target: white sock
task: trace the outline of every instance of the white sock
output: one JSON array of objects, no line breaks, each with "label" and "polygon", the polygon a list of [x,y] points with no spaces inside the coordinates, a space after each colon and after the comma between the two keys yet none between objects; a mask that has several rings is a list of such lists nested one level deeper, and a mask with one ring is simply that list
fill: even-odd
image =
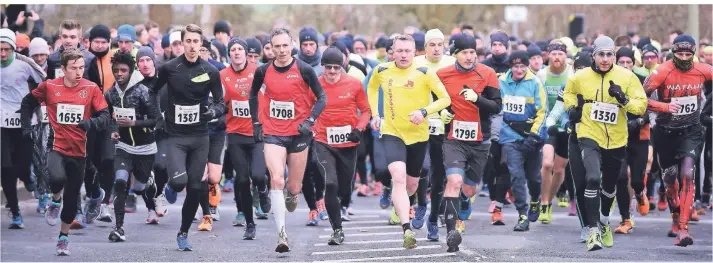
[{"label": "white sock", "polygon": [[274,215],[275,222],[277,229],[278,233],[284,228],[285,224],[285,216],[286,212],[285,199],[284,195],[283,190],[270,190],[270,197],[272,201],[272,207],[271,211],[273,211]]}]

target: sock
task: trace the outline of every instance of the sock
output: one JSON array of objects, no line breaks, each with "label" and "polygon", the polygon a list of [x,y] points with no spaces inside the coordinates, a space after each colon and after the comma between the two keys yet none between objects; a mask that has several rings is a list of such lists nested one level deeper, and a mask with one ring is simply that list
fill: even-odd
[{"label": "sock", "polygon": [[274,214],[275,223],[277,228],[278,233],[284,229],[285,223],[285,216],[286,210],[285,199],[284,195],[283,190],[270,190],[270,195],[272,202],[272,210]]},{"label": "sock", "polygon": [[458,210],[459,202],[458,197],[444,197],[443,199],[445,202],[445,219],[447,231],[455,230],[456,220],[458,217]]},{"label": "sock", "polygon": [[63,236],[68,237],[68,233],[64,233],[60,232],[58,238],[61,238]]},{"label": "sock", "polygon": [[414,206],[414,205],[416,202],[416,196],[418,195],[414,194],[410,196],[409,197],[409,202],[410,206]]},{"label": "sock", "polygon": [[411,223],[404,223],[403,225],[402,223],[402,228],[404,232],[411,229],[410,224]]}]

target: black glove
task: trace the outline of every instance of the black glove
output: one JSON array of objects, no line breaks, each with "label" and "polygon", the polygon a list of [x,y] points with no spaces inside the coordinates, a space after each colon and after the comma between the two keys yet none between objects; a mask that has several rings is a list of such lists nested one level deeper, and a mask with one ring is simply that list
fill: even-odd
[{"label": "black glove", "polygon": [[22,128],[22,131],[21,131],[23,138],[24,138],[29,141],[34,141],[34,134],[31,128]]},{"label": "black glove", "polygon": [[314,123],[315,122],[310,119],[312,118],[309,118],[304,121],[298,126],[298,132],[302,135],[307,135],[312,133],[312,127]]},{"label": "black glove", "polygon": [[634,119],[631,119],[627,121],[627,127],[630,132],[634,130],[638,130],[641,126],[643,122],[643,118],[638,118]]},{"label": "black glove", "polygon": [[620,86],[616,84],[611,80],[609,82],[610,86],[608,90],[609,95],[615,98],[620,104],[625,105],[628,103],[628,99],[622,90],[621,86]]},{"label": "black glove", "polygon": [[535,152],[539,151],[540,147],[542,147],[542,141],[539,137],[539,136],[533,133],[532,133],[527,136],[523,143],[523,146],[527,152]]},{"label": "black glove", "polygon": [[582,112],[584,101],[583,97],[580,93],[578,96],[577,94],[578,105],[575,107],[570,108],[568,111],[568,116],[570,120],[571,123],[574,124],[579,123],[582,117]]},{"label": "black glove", "polygon": [[351,133],[348,136],[347,140],[351,141],[349,142],[355,142],[353,143],[360,142],[362,134],[362,132],[358,129],[353,129]]},{"label": "black glove", "polygon": [[253,124],[253,136],[256,143],[258,142],[262,142],[263,140],[263,130],[262,125],[258,122],[254,123]]},{"label": "black glove", "polygon": [[201,117],[206,119],[206,121],[210,121],[215,118],[216,114],[215,113],[212,109],[207,109],[203,114],[202,112]]},{"label": "black glove", "polygon": [[156,122],[155,126],[155,130],[157,131],[160,130],[164,130],[165,128],[165,119],[161,118]]},{"label": "black glove", "polygon": [[547,133],[548,135],[554,137],[552,136],[556,136],[556,135],[559,131],[558,127],[556,125],[552,125],[554,126],[550,126],[547,130]]},{"label": "black glove", "polygon": [[93,124],[91,120],[81,120],[78,124],[79,128],[86,132],[92,130],[93,126]]}]

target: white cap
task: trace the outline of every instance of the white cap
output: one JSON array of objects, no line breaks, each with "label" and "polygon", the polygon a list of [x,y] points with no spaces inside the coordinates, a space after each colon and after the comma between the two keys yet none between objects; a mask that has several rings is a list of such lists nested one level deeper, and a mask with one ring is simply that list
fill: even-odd
[{"label": "white cap", "polygon": [[436,28],[437,29],[432,29],[427,31],[425,35],[425,42],[423,42],[427,45],[431,40],[436,39],[440,39],[444,41],[445,41],[445,37],[443,33],[438,29]]},{"label": "white cap", "polygon": [[8,43],[12,46],[13,50],[17,50],[16,41],[16,37],[15,33],[11,30],[6,28],[2,28],[1,30],[0,28],[0,42],[4,42]]},{"label": "white cap", "polygon": [[48,44],[43,38],[37,37],[30,42],[29,49],[29,56],[31,57],[36,54],[44,54],[48,55],[50,54]]},{"label": "white cap", "polygon": [[169,37],[169,45],[173,44],[176,41],[182,41],[181,38],[181,31],[175,31],[171,33]]}]

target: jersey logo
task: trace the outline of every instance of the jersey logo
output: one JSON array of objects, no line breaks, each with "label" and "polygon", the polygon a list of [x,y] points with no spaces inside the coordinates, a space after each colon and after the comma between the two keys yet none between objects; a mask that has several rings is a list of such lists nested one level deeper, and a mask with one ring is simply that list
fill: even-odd
[{"label": "jersey logo", "polygon": [[289,74],[289,76],[288,74],[286,78],[288,79],[295,78],[299,77],[297,75],[297,74]]},{"label": "jersey logo", "polygon": [[378,73],[380,73],[388,68],[386,67],[380,66],[377,70]]},{"label": "jersey logo", "polygon": [[60,92],[58,92],[54,95],[58,96],[61,96]]},{"label": "jersey logo", "polygon": [[428,68],[426,67],[419,67],[416,69],[424,74],[428,74],[427,73]]},{"label": "jersey logo", "polygon": [[253,78],[254,76],[253,72],[252,74],[251,72],[248,76],[248,78]]},{"label": "jersey logo", "polygon": [[225,78],[225,81],[230,81],[230,79],[227,75]]},{"label": "jersey logo", "polygon": [[192,82],[196,82],[196,83],[208,81],[210,79],[207,73],[204,73],[191,79]]},{"label": "jersey logo", "polygon": [[80,98],[85,99],[87,98],[88,94],[87,90],[81,90],[78,95],[79,95]]},{"label": "jersey logo", "polygon": [[406,85],[403,87],[408,88],[413,88],[414,86],[414,82],[412,80],[408,80]]}]

